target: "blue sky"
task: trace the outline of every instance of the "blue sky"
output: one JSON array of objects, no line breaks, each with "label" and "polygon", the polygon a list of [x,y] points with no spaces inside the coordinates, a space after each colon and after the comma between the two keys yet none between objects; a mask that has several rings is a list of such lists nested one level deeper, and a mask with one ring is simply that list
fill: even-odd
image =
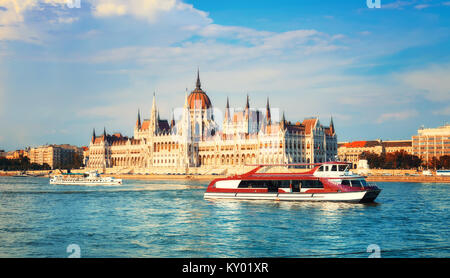
[{"label": "blue sky", "polygon": [[163,118],[168,118],[171,110],[183,106],[185,89],[193,90],[198,66],[203,86],[216,108],[223,109],[228,96],[232,107],[243,107],[248,93],[251,107],[262,108],[268,96],[271,106],[285,112],[287,119],[294,122],[310,116],[317,116],[327,126],[332,115],[340,141],[375,139],[409,139],[420,126],[436,127],[449,120],[450,112],[450,1],[381,1],[381,9],[368,9],[365,0],[337,1],[308,1],[280,0],[276,1],[146,0],[80,0],[81,8],[68,8],[65,0],[0,0],[0,149],[10,150],[49,143],[87,145],[93,128],[132,135],[138,108],[148,119],[154,91]]}]

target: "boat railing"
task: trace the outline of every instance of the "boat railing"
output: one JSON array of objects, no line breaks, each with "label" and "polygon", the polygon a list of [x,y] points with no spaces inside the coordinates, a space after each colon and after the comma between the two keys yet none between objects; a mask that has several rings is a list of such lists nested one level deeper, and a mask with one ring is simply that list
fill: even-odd
[{"label": "boat railing", "polygon": [[377,187],[377,184],[373,182],[367,182],[367,186],[372,187]]}]

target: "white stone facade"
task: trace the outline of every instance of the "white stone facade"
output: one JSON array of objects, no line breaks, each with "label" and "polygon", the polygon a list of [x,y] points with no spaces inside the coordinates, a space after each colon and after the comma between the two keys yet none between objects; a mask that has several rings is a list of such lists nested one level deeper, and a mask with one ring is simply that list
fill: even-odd
[{"label": "white stone facade", "polygon": [[186,93],[184,106],[178,114],[177,121],[173,118],[171,122],[160,119],[154,95],[150,118],[141,122],[139,112],[132,139],[118,134],[108,135],[105,130],[102,136],[97,136],[94,131],[89,148],[88,168],[106,172],[123,173],[208,174],[238,173],[251,168],[255,164],[315,163],[335,160],[337,153],[337,138],[332,120],[329,127],[322,126],[317,118],[306,119],[301,123],[292,124],[286,121],[283,114],[282,120],[276,123],[272,123],[271,112],[268,100],[265,113],[250,108],[248,97],[246,107],[240,111],[231,111],[227,102],[222,131],[215,121],[212,105],[206,93],[201,90],[199,77],[196,88],[188,97]]}]

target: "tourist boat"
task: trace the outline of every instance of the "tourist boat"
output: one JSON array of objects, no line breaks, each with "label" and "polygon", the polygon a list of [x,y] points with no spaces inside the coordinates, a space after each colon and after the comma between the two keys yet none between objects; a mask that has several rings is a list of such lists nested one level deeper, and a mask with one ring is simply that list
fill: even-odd
[{"label": "tourist boat", "polygon": [[50,178],[50,184],[67,185],[122,185],[122,179],[116,179],[112,177],[102,177],[95,171],[90,172],[82,174],[63,174],[54,176]]},{"label": "tourist boat", "polygon": [[[365,203],[374,201],[381,191],[376,185],[367,183],[364,177],[352,173],[349,169],[350,164],[342,162],[324,162],[326,163],[304,164],[253,165],[257,167],[244,174],[223,178],[219,178],[212,181],[207,188],[203,198],[251,199],[262,200],[297,201],[328,201],[351,202]],[[302,170],[301,167],[307,167]]]},{"label": "tourist boat", "polygon": [[423,170],[422,173],[423,176],[432,176],[433,175],[431,171],[429,170]]},{"label": "tourist boat", "polygon": [[436,175],[439,176],[450,176],[450,170],[436,170]]},{"label": "tourist boat", "polygon": [[32,177],[32,175],[27,174],[25,171],[23,172],[21,172],[15,175],[12,176],[15,177],[21,177],[19,178],[26,177]]}]

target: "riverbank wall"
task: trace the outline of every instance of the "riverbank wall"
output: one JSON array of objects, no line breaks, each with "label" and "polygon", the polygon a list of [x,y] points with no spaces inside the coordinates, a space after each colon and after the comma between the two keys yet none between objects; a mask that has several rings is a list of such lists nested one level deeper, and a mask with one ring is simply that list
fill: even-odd
[{"label": "riverbank wall", "polygon": [[[406,182],[429,183],[450,183],[450,176],[436,176],[434,172],[432,176],[425,176],[414,170],[390,170],[376,169],[378,170],[362,171],[353,170],[353,171],[366,177],[366,180],[370,182]],[[172,174],[106,174],[106,176],[111,176],[116,178],[120,178],[124,180],[196,180],[209,182],[217,178],[223,178],[229,175],[207,174],[182,174],[176,175]],[[59,174],[61,171],[54,171],[49,174],[50,171],[38,170],[40,171],[27,171],[26,173],[31,176],[42,177],[48,178],[51,175]],[[12,176],[20,174],[22,171],[0,171],[0,176]],[[82,173],[86,171],[77,169],[72,171],[74,173]]]}]

